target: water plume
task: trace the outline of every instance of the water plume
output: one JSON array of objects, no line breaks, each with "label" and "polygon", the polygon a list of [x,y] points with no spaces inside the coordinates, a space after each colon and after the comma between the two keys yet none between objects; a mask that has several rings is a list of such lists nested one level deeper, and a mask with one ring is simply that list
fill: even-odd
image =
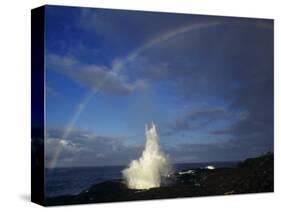
[{"label": "water plume", "polygon": [[145,148],[141,156],[138,160],[134,160],[130,163],[129,167],[123,170],[122,173],[127,185],[131,189],[148,189],[156,187],[160,187],[161,183],[161,178],[168,176],[170,171],[170,167],[169,162],[167,157],[161,150],[160,146],[158,142],[159,138],[157,134],[156,127],[152,121],[150,129],[146,124],[145,130],[146,134],[146,141]]}]

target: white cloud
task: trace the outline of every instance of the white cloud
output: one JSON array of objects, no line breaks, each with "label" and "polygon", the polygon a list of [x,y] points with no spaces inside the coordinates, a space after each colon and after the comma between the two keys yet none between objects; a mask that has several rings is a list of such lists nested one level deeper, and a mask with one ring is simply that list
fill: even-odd
[{"label": "white cloud", "polygon": [[138,156],[138,155],[141,150],[140,146],[126,144],[126,138],[122,137],[107,136],[101,135],[96,135],[92,133],[87,131],[77,130],[73,130],[67,139],[61,139],[64,129],[51,129],[47,131],[47,138],[45,144],[46,166],[49,167],[85,166],[115,165],[123,165],[127,164],[130,160]]},{"label": "white cloud", "polygon": [[123,95],[128,94],[138,89],[144,89],[148,86],[146,81],[140,79],[133,82],[129,82],[129,78],[121,74],[119,69],[122,68],[118,60],[114,60],[111,68],[101,65],[91,64],[87,64],[83,63],[72,57],[68,56],[63,56],[49,53],[47,56],[47,65],[52,69],[67,76],[73,80],[81,85],[87,86],[95,91],[101,91],[112,94],[116,94]]}]

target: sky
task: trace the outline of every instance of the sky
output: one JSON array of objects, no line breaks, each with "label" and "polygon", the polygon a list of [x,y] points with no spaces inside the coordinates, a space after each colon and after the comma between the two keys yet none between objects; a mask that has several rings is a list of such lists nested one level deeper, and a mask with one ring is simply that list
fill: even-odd
[{"label": "sky", "polygon": [[173,163],[217,161],[236,161],[260,155],[273,150],[273,21],[268,19],[258,19],[211,16],[119,10],[47,6],[45,23],[46,69],[46,135],[45,150],[47,167],[96,166],[127,165],[131,160],[139,157],[144,147],[145,139],[145,124],[153,121],[156,125],[160,139],[160,146]]}]

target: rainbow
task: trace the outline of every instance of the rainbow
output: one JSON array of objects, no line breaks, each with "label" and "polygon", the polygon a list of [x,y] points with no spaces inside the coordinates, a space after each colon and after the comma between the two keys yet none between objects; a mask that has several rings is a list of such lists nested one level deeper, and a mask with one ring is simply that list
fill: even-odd
[{"label": "rainbow", "polygon": [[[119,73],[122,69],[128,62],[132,61],[145,51],[162,42],[168,40],[177,36],[181,34],[185,33],[217,26],[219,25],[228,24],[227,22],[210,22],[208,23],[200,23],[186,26],[174,29],[163,34],[148,41],[125,57],[123,60],[120,60],[113,64],[110,72]],[[96,93],[98,93],[100,89],[107,81],[107,77],[103,78],[96,87],[96,88],[90,91],[82,100],[79,107],[75,112],[68,123],[62,136],[60,140],[66,140],[73,129],[76,123],[84,109]],[[50,162],[48,168],[55,168],[61,151],[61,146],[59,145],[54,154]],[[260,24],[259,27],[270,28],[266,25]]]}]

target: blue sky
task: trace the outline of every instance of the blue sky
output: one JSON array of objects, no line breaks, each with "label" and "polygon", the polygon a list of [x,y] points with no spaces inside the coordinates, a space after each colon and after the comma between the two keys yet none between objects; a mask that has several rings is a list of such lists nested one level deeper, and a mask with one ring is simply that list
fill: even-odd
[{"label": "blue sky", "polygon": [[268,151],[273,151],[273,20],[207,16],[100,9],[46,6],[46,98],[47,130],[46,153],[47,165],[51,167],[66,166],[95,166],[128,164],[130,160],[139,157],[144,144],[144,125],[152,120],[156,123],[160,137],[161,146],[173,162],[231,161],[259,155]]}]

